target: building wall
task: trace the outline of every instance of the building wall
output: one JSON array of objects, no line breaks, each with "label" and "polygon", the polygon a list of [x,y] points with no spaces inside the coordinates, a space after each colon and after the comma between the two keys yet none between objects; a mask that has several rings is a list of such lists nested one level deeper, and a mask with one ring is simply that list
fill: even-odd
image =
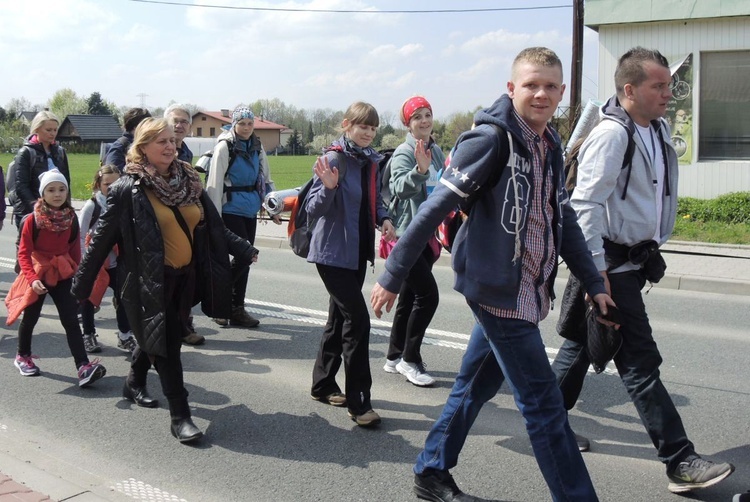
[{"label": "building wall", "polygon": [[750,160],[724,161],[698,161],[700,110],[700,97],[701,53],[707,51],[750,50],[750,17],[736,17],[632,24],[599,25],[599,100],[605,100],[615,93],[613,77],[619,56],[635,45],[657,49],[671,62],[693,53],[693,90],[692,94],[694,146],[690,165],[680,165],[679,195],[703,198],[712,198],[724,193],[740,191],[750,191]]},{"label": "building wall", "polygon": [[[192,137],[199,138],[217,138],[223,132],[222,128],[226,123],[215,118],[200,113],[195,115],[192,124]],[[271,151],[276,149],[280,144],[280,131],[277,129],[264,130],[256,129],[255,132],[260,139],[266,151]]]}]

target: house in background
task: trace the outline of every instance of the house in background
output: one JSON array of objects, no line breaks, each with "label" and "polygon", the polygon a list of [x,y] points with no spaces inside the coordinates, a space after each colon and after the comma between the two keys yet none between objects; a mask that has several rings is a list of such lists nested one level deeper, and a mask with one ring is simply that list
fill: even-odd
[{"label": "house in background", "polygon": [[[227,109],[223,109],[220,111],[202,111],[194,114],[192,120],[192,136],[199,138],[216,138],[221,134],[223,127],[231,125],[231,111]],[[263,119],[262,117],[256,116],[254,122],[254,131],[261,141],[265,150],[271,152],[281,145],[281,131],[286,129],[286,127]]]},{"label": "house in background", "polygon": [[23,111],[18,114],[18,118],[24,125],[29,126],[38,112],[32,111]]},{"label": "house in background", "polygon": [[671,122],[673,142],[680,158],[679,196],[713,198],[724,193],[750,190],[750,3],[746,0],[712,0],[690,1],[664,0],[586,0],[584,24],[599,33],[598,99],[604,101],[614,94],[614,73],[618,58],[633,46],[657,49],[666,56],[673,68],[672,90],[674,95],[666,118]]},{"label": "house in background", "polygon": [[93,150],[98,151],[101,143],[107,143],[112,142],[119,138],[123,133],[122,129],[117,119],[112,115],[68,115],[63,121],[58,130],[57,140],[62,141],[70,141],[87,146],[91,146]]}]

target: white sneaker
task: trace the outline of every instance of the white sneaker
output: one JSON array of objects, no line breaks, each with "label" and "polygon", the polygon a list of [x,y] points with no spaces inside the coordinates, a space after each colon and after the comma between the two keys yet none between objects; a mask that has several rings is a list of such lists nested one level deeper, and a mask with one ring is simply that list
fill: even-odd
[{"label": "white sneaker", "polygon": [[424,369],[422,364],[411,363],[401,360],[396,366],[396,370],[407,378],[408,381],[417,386],[424,387],[433,385],[435,381]]},{"label": "white sneaker", "polygon": [[386,373],[397,374],[399,373],[396,367],[399,362],[401,362],[401,358],[392,361],[387,359],[383,369]]}]

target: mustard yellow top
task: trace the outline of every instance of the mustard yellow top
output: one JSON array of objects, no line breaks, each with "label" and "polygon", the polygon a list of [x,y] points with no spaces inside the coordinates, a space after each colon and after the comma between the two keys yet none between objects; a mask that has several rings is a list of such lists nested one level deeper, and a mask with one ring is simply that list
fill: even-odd
[{"label": "mustard yellow top", "polygon": [[[158,199],[151,190],[146,188],[145,192],[153,207],[162,236],[164,244],[165,265],[175,268],[179,268],[188,265],[193,257],[190,242],[176,219],[172,210]],[[200,209],[195,204],[177,208],[185,220],[193,238],[194,230],[200,220]]]}]

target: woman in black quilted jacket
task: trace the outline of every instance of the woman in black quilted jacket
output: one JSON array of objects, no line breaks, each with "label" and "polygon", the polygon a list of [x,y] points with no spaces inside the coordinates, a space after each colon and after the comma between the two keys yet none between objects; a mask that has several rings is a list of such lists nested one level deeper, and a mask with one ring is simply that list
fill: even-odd
[{"label": "woman in black quilted jacket", "polygon": [[171,418],[171,432],[180,442],[192,442],[204,435],[192,421],[185,388],[180,354],[184,323],[193,306],[200,302],[203,312],[210,317],[229,317],[231,294],[226,285],[232,282],[228,254],[249,263],[257,260],[258,250],[226,229],[216,209],[207,197],[197,173],[186,163],[176,160],[175,134],[165,119],[147,118],[137,128],[127,158],[126,174],[110,187],[108,199],[109,209],[102,215],[74,280],[72,292],[79,299],[87,298],[99,270],[112,247],[118,245],[118,283],[122,285],[121,300],[140,348],[134,355],[130,371],[123,388],[123,396],[139,406],[156,407],[158,403],[148,395],[145,377],[152,363],[158,372],[164,394],[168,401]]}]

